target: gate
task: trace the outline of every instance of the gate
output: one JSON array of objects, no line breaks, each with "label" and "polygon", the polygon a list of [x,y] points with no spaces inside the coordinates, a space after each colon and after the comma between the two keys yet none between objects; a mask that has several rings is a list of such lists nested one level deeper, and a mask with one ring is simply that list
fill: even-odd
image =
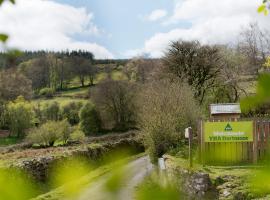
[{"label": "gate", "polygon": [[[260,119],[253,119],[255,120],[247,119],[237,119],[210,119],[206,121],[200,121],[199,126],[198,133],[198,137],[200,156],[200,160],[202,164],[213,165],[235,165],[244,164],[257,163],[257,161],[262,160],[266,154],[268,148],[268,144],[270,137],[270,120]],[[241,121],[252,121],[253,127],[252,133],[253,135],[253,141],[241,142],[213,142],[205,141],[204,131],[205,129],[205,122],[238,122]]]}]

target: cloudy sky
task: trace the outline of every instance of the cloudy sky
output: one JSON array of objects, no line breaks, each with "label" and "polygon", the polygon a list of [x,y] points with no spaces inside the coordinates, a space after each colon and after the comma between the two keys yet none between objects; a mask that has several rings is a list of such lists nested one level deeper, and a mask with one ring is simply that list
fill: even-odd
[{"label": "cloudy sky", "polygon": [[96,58],[127,58],[136,56],[146,54],[152,57],[160,57],[163,53],[170,41],[180,39],[188,40],[196,39],[204,43],[232,43],[236,41],[238,35],[245,26],[252,22],[256,22],[263,28],[270,29],[270,16],[259,15],[256,11],[256,9],[262,0],[144,0],[17,0],[15,7],[9,3],[5,3],[0,9],[0,31],[9,34],[10,38],[7,46],[19,48],[25,50],[64,50],[81,49],[88,50],[94,53]]}]

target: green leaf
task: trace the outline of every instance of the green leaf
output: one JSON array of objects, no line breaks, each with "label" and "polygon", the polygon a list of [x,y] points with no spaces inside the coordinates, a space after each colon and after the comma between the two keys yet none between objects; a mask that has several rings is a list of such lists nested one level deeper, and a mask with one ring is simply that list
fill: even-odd
[{"label": "green leaf", "polygon": [[15,4],[15,0],[8,0],[13,4]]},{"label": "green leaf", "polygon": [[4,1],[5,0],[0,0],[0,6]]},{"label": "green leaf", "polygon": [[258,7],[257,11],[260,13],[264,12],[266,9],[266,4],[262,4],[262,5]]},{"label": "green leaf", "polygon": [[4,34],[0,34],[0,41],[4,42],[5,43],[7,41],[8,37],[8,35]]}]

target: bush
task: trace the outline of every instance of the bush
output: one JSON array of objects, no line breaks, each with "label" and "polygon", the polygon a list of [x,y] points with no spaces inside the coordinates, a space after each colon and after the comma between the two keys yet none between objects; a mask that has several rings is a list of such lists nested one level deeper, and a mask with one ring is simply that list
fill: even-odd
[{"label": "bush", "polygon": [[7,115],[6,115],[11,133],[16,136],[21,138],[24,137],[25,133],[25,130],[29,128],[33,125],[33,117],[34,115],[31,104],[24,99],[24,97],[20,96],[13,102],[9,102],[7,106]]},{"label": "bush", "polygon": [[45,96],[43,97],[49,98],[53,97],[54,93],[55,95],[55,90],[51,88],[44,88],[40,90],[39,93],[40,96]]},{"label": "bush", "polygon": [[96,110],[95,106],[91,103],[87,103],[81,108],[80,112],[79,117],[80,115],[80,127],[83,132],[87,135],[91,135],[96,134],[100,131],[101,125],[101,121],[98,113]]},{"label": "bush", "polygon": [[56,121],[60,119],[61,118],[60,113],[60,107],[58,102],[54,101],[55,102],[47,103],[46,103],[42,111],[43,113],[43,117],[44,115],[45,120],[52,120]]},{"label": "bush", "polygon": [[62,142],[66,144],[70,138],[71,129],[70,124],[66,121],[68,120],[65,120],[61,121],[57,121],[59,122],[53,121],[49,121],[46,123],[37,128],[32,129],[27,136],[26,140],[31,143],[33,144],[37,144],[43,146],[54,146],[55,142],[57,141]]},{"label": "bush", "polygon": [[62,117],[68,120],[68,121],[71,125],[75,125],[79,123],[80,119],[79,116],[79,112],[81,108],[84,105],[80,102],[70,102],[70,103],[64,106],[63,105],[62,112]]},{"label": "bush", "polygon": [[81,142],[85,140],[85,136],[84,132],[80,131],[82,130],[76,129],[71,133],[70,139],[73,141],[77,141]]},{"label": "bush", "polygon": [[184,140],[184,129],[190,126],[196,128],[196,121],[199,116],[199,107],[194,99],[192,91],[189,86],[181,84],[177,81],[173,82],[164,80],[149,84],[146,89],[143,90],[138,101],[138,107],[141,109],[138,115],[140,127],[142,131],[144,145],[148,150],[152,161],[156,161],[157,158],[160,157],[169,150],[173,148],[183,140]]}]

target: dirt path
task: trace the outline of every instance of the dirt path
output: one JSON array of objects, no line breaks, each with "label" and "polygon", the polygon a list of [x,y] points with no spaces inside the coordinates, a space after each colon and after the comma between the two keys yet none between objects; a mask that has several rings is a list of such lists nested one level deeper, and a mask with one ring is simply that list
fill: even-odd
[{"label": "dirt path", "polygon": [[143,179],[153,170],[153,166],[150,162],[149,157],[145,156],[132,161],[125,166],[124,174],[125,176],[125,181],[122,183],[120,191],[119,190],[117,194],[113,195],[106,190],[105,187],[107,181],[112,175],[113,174],[108,174],[101,177],[84,190],[78,199],[81,200],[109,200],[113,199],[122,200],[129,200],[133,199],[134,192],[136,188]]}]

